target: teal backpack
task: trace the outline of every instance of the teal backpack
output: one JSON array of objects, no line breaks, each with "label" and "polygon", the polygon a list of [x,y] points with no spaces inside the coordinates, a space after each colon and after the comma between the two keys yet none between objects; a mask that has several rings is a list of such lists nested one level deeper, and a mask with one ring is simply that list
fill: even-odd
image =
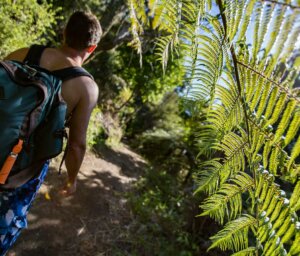
[{"label": "teal backpack", "polygon": [[66,105],[61,96],[61,85],[63,81],[79,76],[92,76],[81,67],[71,67],[51,72],[38,66],[39,60],[45,47],[41,46],[31,46],[28,56],[33,56],[33,58],[26,58],[27,62],[23,63],[15,61],[0,61],[0,189],[12,189],[21,185],[26,181],[38,174],[45,162],[61,153],[63,146],[63,139],[66,135],[65,127]]}]

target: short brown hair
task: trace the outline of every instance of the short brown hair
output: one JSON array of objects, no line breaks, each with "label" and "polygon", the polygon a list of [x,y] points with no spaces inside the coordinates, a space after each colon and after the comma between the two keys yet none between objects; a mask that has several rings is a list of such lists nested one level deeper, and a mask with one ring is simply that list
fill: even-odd
[{"label": "short brown hair", "polygon": [[67,23],[65,30],[65,42],[68,46],[77,50],[82,50],[87,48],[93,45],[97,45],[100,40],[102,33],[102,29],[100,24],[96,16],[89,12],[81,11],[75,11],[70,17]]}]

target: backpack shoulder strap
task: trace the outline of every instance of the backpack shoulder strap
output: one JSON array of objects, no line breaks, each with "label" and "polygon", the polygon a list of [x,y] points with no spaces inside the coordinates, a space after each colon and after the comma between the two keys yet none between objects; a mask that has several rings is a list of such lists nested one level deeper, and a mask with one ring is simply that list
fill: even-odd
[{"label": "backpack shoulder strap", "polygon": [[63,81],[66,81],[71,79],[74,78],[81,76],[85,76],[89,77],[94,80],[93,76],[87,71],[83,68],[81,67],[69,67],[63,69],[52,71],[52,75],[53,74],[58,77]]},{"label": "backpack shoulder strap", "polygon": [[24,63],[26,63],[26,62],[31,65],[35,65],[39,66],[40,62],[41,56],[43,52],[47,47],[48,46],[36,45],[32,45],[29,49],[29,50],[24,60]]},{"label": "backpack shoulder strap", "polygon": [[[87,71],[84,68],[80,67],[68,67],[66,68],[65,68],[53,71],[51,73],[59,78],[63,81],[65,81],[81,76],[85,76],[89,77],[94,80],[93,76]],[[39,66],[41,57],[43,52],[47,47],[48,46],[38,45],[32,45],[29,50],[24,60],[24,64],[26,62],[31,65],[35,65]]]}]

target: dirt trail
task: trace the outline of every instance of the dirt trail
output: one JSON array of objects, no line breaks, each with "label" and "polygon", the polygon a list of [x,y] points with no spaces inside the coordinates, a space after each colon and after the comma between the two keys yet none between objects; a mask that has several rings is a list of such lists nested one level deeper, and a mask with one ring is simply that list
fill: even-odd
[{"label": "dirt trail", "polygon": [[57,195],[58,190],[62,185],[66,174],[58,175],[57,169],[58,161],[54,161],[45,182],[40,191],[32,207],[28,216],[28,228],[24,230],[16,243],[13,247],[8,256],[78,256],[97,256],[116,255],[116,251],[122,251],[122,248],[126,247],[126,240],[123,236],[122,230],[126,229],[132,220],[131,214],[126,205],[125,192],[129,190],[133,182],[141,175],[146,164],[142,158],[125,147],[121,148],[115,151],[104,147],[100,149],[99,157],[89,152],[86,156],[79,175],[78,188],[76,195],[63,199]]}]

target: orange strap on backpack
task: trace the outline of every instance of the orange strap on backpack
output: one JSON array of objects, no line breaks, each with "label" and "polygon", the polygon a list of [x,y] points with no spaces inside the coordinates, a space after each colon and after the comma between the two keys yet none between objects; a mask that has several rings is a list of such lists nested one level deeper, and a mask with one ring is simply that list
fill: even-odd
[{"label": "orange strap on backpack", "polygon": [[6,159],[0,171],[0,184],[5,184],[6,181],[9,174],[10,173],[17,158],[19,153],[21,152],[23,144],[23,140],[21,139],[19,139],[18,143],[13,147],[12,151]]}]

